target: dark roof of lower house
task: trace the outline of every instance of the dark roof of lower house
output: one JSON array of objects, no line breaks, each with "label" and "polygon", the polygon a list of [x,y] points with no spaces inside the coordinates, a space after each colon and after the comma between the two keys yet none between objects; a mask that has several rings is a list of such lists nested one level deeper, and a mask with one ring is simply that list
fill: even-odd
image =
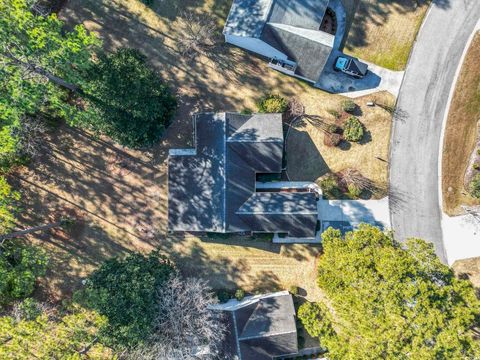
[{"label": "dark roof of lower house", "polygon": [[[233,315],[233,319],[234,329],[229,329],[229,336],[234,336],[237,344],[237,354],[241,360],[270,360],[274,357],[292,355],[298,353],[297,333],[295,319],[295,310],[292,297],[288,292],[280,292],[282,293],[271,294],[243,306],[229,313]],[[231,344],[233,339],[226,337],[226,343]]]},{"label": "dark roof of lower house", "polygon": [[[215,232],[242,232],[246,231],[283,232],[294,234],[305,234],[310,237],[315,235],[316,209],[316,202],[314,193],[255,193],[256,173],[280,173],[282,168],[283,146],[282,114],[261,114],[243,115],[232,113],[194,115],[195,139],[196,145],[195,149],[179,150],[171,150],[168,161],[168,179],[169,183],[168,200],[168,226],[170,231]],[[306,216],[306,209],[312,210]],[[244,212],[249,209],[248,215]]]}]

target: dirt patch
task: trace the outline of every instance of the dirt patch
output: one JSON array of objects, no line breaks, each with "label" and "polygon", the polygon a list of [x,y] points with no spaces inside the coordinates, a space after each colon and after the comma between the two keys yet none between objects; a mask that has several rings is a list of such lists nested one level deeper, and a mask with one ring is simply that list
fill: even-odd
[{"label": "dirt patch", "polygon": [[[392,117],[389,112],[377,106],[373,107],[366,106],[367,102],[374,101],[385,103],[393,101],[393,97],[387,93],[375,94],[377,95],[363,97],[355,100],[358,106],[356,114],[360,121],[364,124],[366,131],[364,138],[360,143],[343,142],[337,147],[330,147],[324,144],[324,132],[311,122],[305,121],[300,122],[291,128],[287,141],[286,155],[287,161],[287,171],[291,180],[306,181],[315,181],[319,178],[330,173],[337,173],[348,168],[354,168],[360,171],[362,175],[374,182],[378,188],[386,190],[388,185],[388,152]],[[332,124],[335,120],[330,113],[322,117]],[[336,120],[340,124],[343,118]]]},{"label": "dirt patch", "polygon": [[470,164],[470,158],[475,149],[477,138],[477,123],[480,119],[480,69],[477,64],[480,56],[480,33],[477,33],[466,55],[459,78],[456,85],[448,116],[443,147],[442,176],[443,208],[448,215],[458,215],[463,213],[461,205],[471,206],[480,205],[480,200],[471,197],[464,185],[464,178]]},{"label": "dirt patch", "polygon": [[407,63],[410,52],[419,29],[431,0],[380,0],[376,1],[366,0],[360,0],[356,13],[349,31],[344,51],[349,54],[392,70],[404,70]]}]

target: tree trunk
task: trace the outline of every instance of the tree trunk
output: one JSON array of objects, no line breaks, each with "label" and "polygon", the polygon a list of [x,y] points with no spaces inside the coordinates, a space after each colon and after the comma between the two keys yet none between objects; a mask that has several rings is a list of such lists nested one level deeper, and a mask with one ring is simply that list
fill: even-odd
[{"label": "tree trunk", "polygon": [[60,227],[62,225],[62,221],[58,221],[58,222],[51,223],[32,227],[24,230],[13,232],[9,234],[1,235],[0,237],[0,241],[2,242],[7,239],[24,236],[34,232],[48,230],[56,227]]},{"label": "tree trunk", "polygon": [[13,61],[16,64],[22,67],[27,70],[35,72],[35,73],[46,77],[50,81],[62,87],[74,92],[81,92],[80,87],[74,84],[70,83],[59,77],[51,73],[45,69],[41,67],[31,63],[23,61],[8,53],[2,53],[2,55]]}]

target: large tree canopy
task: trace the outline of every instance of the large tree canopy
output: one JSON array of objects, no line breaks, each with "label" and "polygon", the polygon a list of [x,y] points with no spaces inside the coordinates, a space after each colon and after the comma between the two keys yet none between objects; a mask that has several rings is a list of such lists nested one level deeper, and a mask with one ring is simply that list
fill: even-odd
[{"label": "large tree canopy", "polygon": [[110,137],[123,145],[135,148],[149,146],[159,138],[170,121],[176,109],[176,100],[158,74],[148,66],[145,56],[135,49],[122,48],[112,54],[100,54],[98,60],[88,74],[83,90],[83,96],[90,102],[86,112],[81,115],[82,123],[97,131]]},{"label": "large tree canopy", "polygon": [[0,307],[10,302],[15,299],[21,299],[31,294],[34,289],[37,277],[44,276],[47,268],[48,261],[48,257],[46,253],[43,249],[30,245],[21,243],[17,241],[9,240],[0,246]]},{"label": "large tree canopy", "polygon": [[[404,248],[394,241],[391,235],[369,225],[362,225],[359,229],[342,237],[338,230],[328,229],[323,236],[324,253],[319,264],[318,284],[326,292],[332,314],[324,314],[322,308],[306,309],[307,328],[315,335],[320,335],[320,343],[329,349],[329,359],[458,359],[479,358],[480,346],[473,338],[472,329],[477,323],[480,312],[480,303],[470,282],[456,278],[451,270],[440,262],[433,251],[433,245],[417,239],[408,240]],[[325,326],[312,326],[312,319],[325,322]]]},{"label": "large tree canopy", "polygon": [[90,65],[91,49],[98,43],[93,35],[87,32],[83,26],[76,26],[73,31],[64,31],[62,22],[58,20],[55,14],[44,16],[35,15],[31,10],[32,1],[26,0],[0,0],[0,159],[4,168],[15,158],[16,140],[12,135],[12,130],[17,126],[22,116],[48,110],[66,115],[70,109],[65,100],[66,94],[64,89],[76,90],[83,70]]},{"label": "large tree canopy", "polygon": [[108,319],[108,325],[103,330],[103,339],[108,343],[113,345],[130,347],[139,344],[149,336],[153,327],[154,316],[156,312],[156,290],[163,284],[167,282],[173,270],[172,264],[156,252],[152,252],[148,257],[138,253],[132,253],[124,259],[113,258],[106,261],[95,271],[87,279],[82,301],[88,306],[96,310]]},{"label": "large tree canopy", "polygon": [[[0,316],[0,358],[5,359],[80,359],[84,358],[93,359],[110,359],[114,358],[111,350],[97,342],[97,334],[100,328],[105,325],[106,319],[95,312],[86,310],[76,306],[62,316],[53,316],[47,312],[38,309],[36,316],[24,314],[20,316]],[[31,308],[28,313],[32,313]]]}]

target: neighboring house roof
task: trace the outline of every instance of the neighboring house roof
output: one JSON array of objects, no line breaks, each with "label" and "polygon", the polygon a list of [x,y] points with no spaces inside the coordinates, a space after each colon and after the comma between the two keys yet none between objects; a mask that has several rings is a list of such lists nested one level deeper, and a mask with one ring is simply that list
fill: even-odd
[{"label": "neighboring house roof", "polygon": [[260,39],[274,48],[288,56],[289,60],[294,61],[297,65],[296,75],[312,81],[317,81],[327,61],[334,44],[334,36],[319,30],[321,25],[329,0],[235,0],[233,4],[225,25],[224,34]]},{"label": "neighboring house roof", "polygon": [[264,232],[285,232],[296,237],[314,237],[317,211],[315,193],[255,193],[256,173],[280,173],[282,169],[283,143],[282,114],[260,114],[244,115],[232,113],[194,115],[196,149],[170,151],[168,165],[169,196],[168,200],[169,230],[176,231],[235,232],[251,231]]},{"label": "neighboring house roof", "polygon": [[237,343],[236,350],[236,354],[242,360],[270,360],[274,357],[293,355],[298,353],[297,333],[295,319],[295,310],[292,297],[287,291],[271,294],[258,298],[253,301],[247,300],[232,311],[227,311],[228,325],[228,334],[226,340],[230,352],[232,352],[232,336]]}]

